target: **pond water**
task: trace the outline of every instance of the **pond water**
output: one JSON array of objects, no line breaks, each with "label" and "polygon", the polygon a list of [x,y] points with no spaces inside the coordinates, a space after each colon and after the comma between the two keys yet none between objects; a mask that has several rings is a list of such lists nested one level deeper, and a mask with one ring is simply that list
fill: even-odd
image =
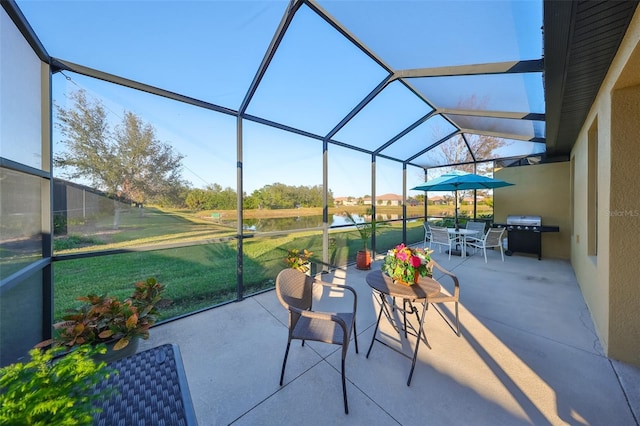
[{"label": "pond water", "polygon": [[[283,231],[312,228],[317,228],[322,226],[322,215],[314,215],[312,216],[301,216],[281,218],[247,219],[244,222],[244,229],[252,231],[261,232]],[[329,218],[330,227],[348,226],[350,224],[344,215],[331,214]],[[399,215],[378,215],[377,221],[395,220],[400,219]],[[365,217],[353,214],[353,216],[357,223],[365,222]]]},{"label": "pond water", "polygon": [[[321,227],[323,223],[322,219],[322,215],[314,215],[312,216],[302,216],[279,218],[245,219],[244,224],[244,229],[252,231],[263,232],[280,231]],[[330,215],[329,220],[331,226],[339,226],[348,224],[344,216],[334,215]],[[363,218],[356,215],[353,216],[358,222],[362,222]]]}]

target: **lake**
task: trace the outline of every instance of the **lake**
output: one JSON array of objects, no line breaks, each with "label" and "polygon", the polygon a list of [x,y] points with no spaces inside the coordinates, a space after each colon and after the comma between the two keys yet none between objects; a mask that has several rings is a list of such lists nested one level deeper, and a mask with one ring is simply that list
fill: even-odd
[{"label": "lake", "polygon": [[[285,231],[312,228],[317,228],[323,226],[322,215],[314,215],[312,216],[301,216],[281,218],[245,219],[244,224],[244,229],[247,230],[259,232]],[[329,216],[330,227],[341,227],[350,225],[345,216],[333,214]],[[400,220],[400,215],[377,215],[377,221]],[[360,223],[365,221],[364,217],[356,214],[352,214],[355,220]],[[371,219],[367,216],[367,220]]]}]

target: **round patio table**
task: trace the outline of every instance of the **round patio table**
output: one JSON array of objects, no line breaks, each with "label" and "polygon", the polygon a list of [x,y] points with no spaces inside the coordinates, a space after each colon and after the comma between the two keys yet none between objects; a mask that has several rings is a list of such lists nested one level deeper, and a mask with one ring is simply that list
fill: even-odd
[{"label": "round patio table", "polygon": [[[480,231],[470,229],[462,228],[457,229],[453,228],[447,228],[448,233],[457,236],[458,243],[462,246],[459,254],[461,257],[465,257],[468,255],[466,249],[466,236],[472,236],[477,235]],[[453,250],[452,253],[458,255],[458,250]]]}]

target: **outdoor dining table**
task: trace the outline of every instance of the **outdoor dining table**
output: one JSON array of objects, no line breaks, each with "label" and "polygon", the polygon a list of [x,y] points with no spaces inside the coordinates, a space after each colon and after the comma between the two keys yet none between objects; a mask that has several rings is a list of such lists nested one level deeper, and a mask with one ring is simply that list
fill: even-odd
[{"label": "outdoor dining table", "polygon": [[[478,235],[479,231],[470,229],[462,228],[457,229],[453,228],[447,228],[448,233],[452,235],[456,235],[458,241],[461,245],[461,251],[460,253],[461,257],[466,257],[467,254],[466,249],[466,240],[468,236]],[[457,251],[452,251],[452,254],[458,254]]]},{"label": "outdoor dining table", "polygon": [[[422,336],[426,345],[429,346],[424,329],[424,321],[429,298],[438,295],[442,289],[440,283],[431,277],[420,277],[417,283],[410,285],[398,283],[380,270],[374,270],[367,274],[366,281],[378,298],[380,309],[372,338],[366,357],[368,358],[375,340],[406,357],[412,359],[411,367],[406,386],[410,385],[417,358],[420,341]],[[412,357],[381,340],[377,336],[381,319],[383,314],[398,333],[410,334],[416,337],[416,344]],[[406,320],[406,314],[416,314],[418,330]],[[398,323],[391,314],[394,310],[401,312],[403,317],[402,325]],[[402,298],[403,306],[399,307],[395,302],[395,298]],[[420,314],[414,303],[422,303],[421,313]]]}]

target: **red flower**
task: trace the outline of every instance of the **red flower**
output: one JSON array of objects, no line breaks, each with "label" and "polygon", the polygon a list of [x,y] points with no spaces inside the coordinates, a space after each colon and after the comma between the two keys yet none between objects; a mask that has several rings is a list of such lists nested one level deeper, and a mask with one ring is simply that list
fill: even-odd
[{"label": "red flower", "polygon": [[421,264],[421,259],[417,256],[411,256],[410,260],[411,266],[412,266],[416,268],[420,266]]},{"label": "red flower", "polygon": [[396,255],[397,258],[403,262],[404,262],[408,259],[408,255],[406,251],[402,250],[403,251],[398,251],[398,253]]}]

